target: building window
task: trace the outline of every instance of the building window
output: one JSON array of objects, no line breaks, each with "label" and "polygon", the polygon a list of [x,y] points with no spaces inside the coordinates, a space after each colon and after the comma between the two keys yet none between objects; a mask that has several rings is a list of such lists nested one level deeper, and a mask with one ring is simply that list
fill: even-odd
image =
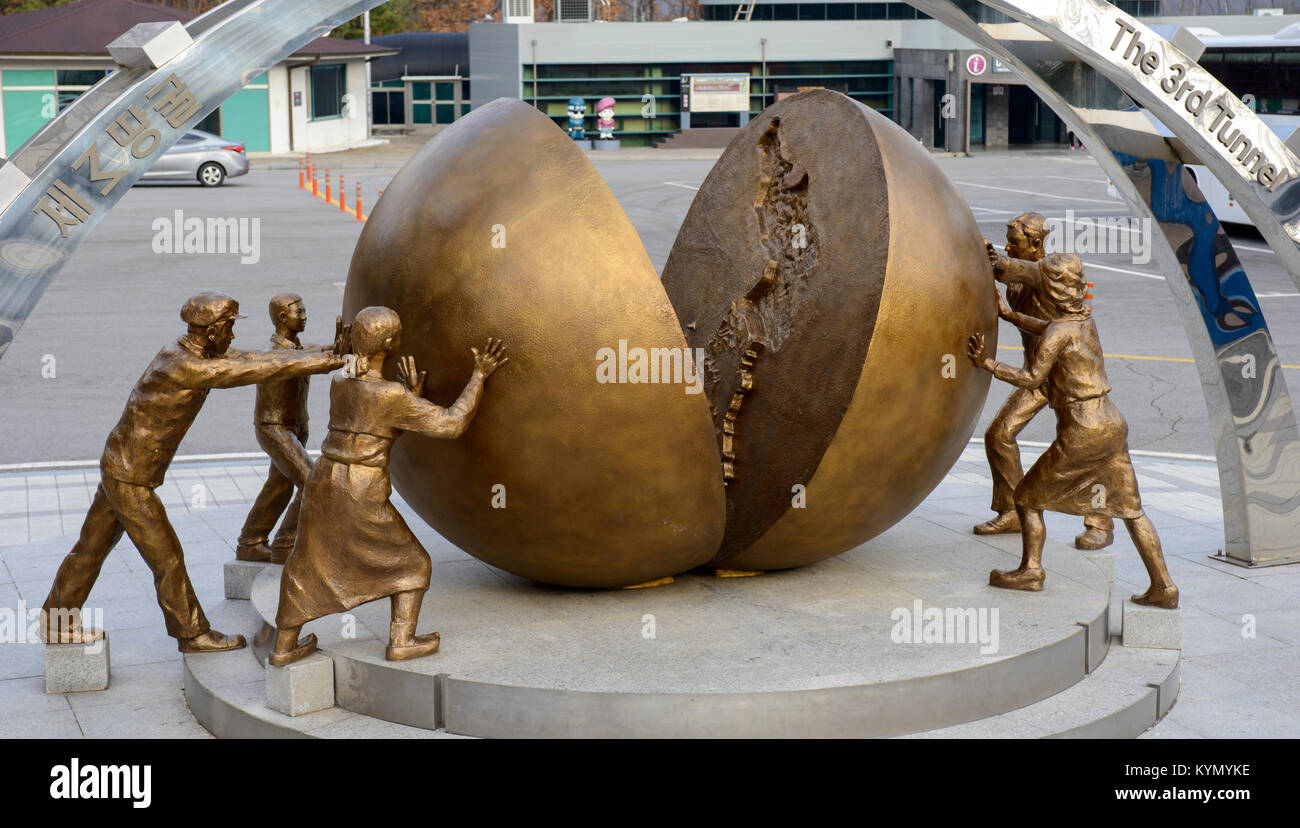
[{"label": "building window", "polygon": [[108,73],[104,69],[81,69],[69,70],[59,69],[57,73],[57,86],[73,86],[89,88],[100,81]]},{"label": "building window", "polygon": [[311,116],[312,120],[341,117],[343,113],[343,98],[346,88],[345,64],[332,64],[334,65],[312,66],[310,72]]}]

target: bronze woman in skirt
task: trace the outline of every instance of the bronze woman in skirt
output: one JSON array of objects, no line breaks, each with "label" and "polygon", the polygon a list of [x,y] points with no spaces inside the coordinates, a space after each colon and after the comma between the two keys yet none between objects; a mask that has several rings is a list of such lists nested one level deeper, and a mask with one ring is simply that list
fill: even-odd
[{"label": "bronze woman in skirt", "polygon": [[314,651],[315,635],[297,639],[303,623],[385,597],[393,598],[387,660],[404,660],[432,654],[439,648],[439,633],[414,634],[422,598],[430,583],[430,558],[390,501],[388,463],[391,445],[404,430],[446,439],[460,437],[473,418],[487,379],[505,361],[503,344],[490,339],[482,354],[474,348],[475,369],[467,385],[451,408],[444,409],[422,398],[425,372],[417,371],[412,357],[403,357],[397,370],[400,383],[383,379],[384,358],[397,347],[401,329],[398,315],[389,308],[370,307],[358,312],[349,332],[356,357],[355,376],[336,375],[330,389],[330,424],[321,454],[304,487],[296,544],[283,569],[277,619],[277,640],[268,661],[277,667],[292,663]]},{"label": "bronze woman in skirt", "polygon": [[1058,309],[1060,315],[1051,322],[1011,311],[999,293],[999,316],[1040,339],[1031,365],[1021,370],[985,356],[983,335],[976,333],[970,338],[969,355],[975,365],[1018,387],[1030,389],[1046,385],[1049,402],[1057,417],[1056,439],[1016,487],[1013,498],[1022,529],[1023,553],[1019,568],[1009,571],[994,570],[989,577],[993,587],[1040,591],[1046,575],[1040,563],[1045,534],[1042,512],[1046,510],[1082,516],[1107,516],[1123,520],[1152,580],[1146,593],[1132,598],[1135,603],[1176,609],[1179,592],[1170,579],[1155,528],[1142,510],[1135,474],[1128,454],[1126,421],[1107,396],[1110,390],[1096,326],[1084,302],[1086,286],[1079,257],[1057,252],[1039,263],[1044,302]]}]

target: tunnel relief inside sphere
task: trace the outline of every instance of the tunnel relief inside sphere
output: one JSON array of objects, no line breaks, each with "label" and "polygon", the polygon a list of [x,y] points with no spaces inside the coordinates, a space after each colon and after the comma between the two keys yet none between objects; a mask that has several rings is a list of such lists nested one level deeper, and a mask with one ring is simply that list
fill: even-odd
[{"label": "tunnel relief inside sphere", "polygon": [[890,120],[838,93],[816,89],[792,96],[766,109],[733,140],[696,195],[665,268],[664,283],[691,345],[705,350],[705,380],[727,484],[727,527],[715,564],[736,569],[774,569],[805,564],[849,549],[892,525],[920,502],[959,456],[982,407],[990,379],[964,359],[965,339],[978,329],[996,346],[996,313],[991,294],[991,275],[978,228],[964,201],[925,150]]}]

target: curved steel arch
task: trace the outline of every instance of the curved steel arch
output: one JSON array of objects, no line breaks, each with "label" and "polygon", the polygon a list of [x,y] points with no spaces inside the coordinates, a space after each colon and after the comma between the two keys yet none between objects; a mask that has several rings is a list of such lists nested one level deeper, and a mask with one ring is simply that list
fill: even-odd
[{"label": "curved steel arch", "polygon": [[[161,65],[137,65],[116,70],[80,97],[18,149],[0,172],[0,358],[48,285],[99,220],[164,151],[254,76],[268,69],[320,35],[379,4],[382,0],[231,0],[192,20],[184,28],[192,42]],[[123,37],[145,38],[139,26]]]},{"label": "curved steel arch", "polygon": [[[1273,341],[1253,290],[1230,241],[1183,164],[1205,163],[1258,223],[1272,226],[1265,237],[1300,286],[1300,259],[1293,235],[1300,232],[1286,211],[1289,200],[1300,201],[1296,179],[1282,180],[1274,193],[1240,175],[1199,135],[1191,134],[1197,123],[1167,112],[1170,137],[1129,101],[1131,97],[1152,105],[1151,114],[1160,116],[1161,99],[1132,88],[1141,85],[1108,62],[1109,56],[1084,48],[1039,17],[1034,28],[1071,50],[1076,62],[1027,41],[1002,40],[1007,28],[977,22],[979,3],[1030,20],[1021,6],[1043,7],[1075,24],[1111,14],[1131,22],[1122,12],[1096,0],[1065,0],[1059,3],[995,0],[907,0],[912,5],[944,23],[1013,67],[1029,85],[1077,134],[1129,202],[1162,231],[1153,241],[1153,253],[1175,298],[1195,358],[1211,422],[1221,485],[1227,559],[1247,566],[1300,561],[1300,435]],[[1209,77],[1181,51],[1135,21],[1129,24],[1151,50],[1190,64],[1189,75]],[[1299,168],[1288,148],[1251,112],[1246,129],[1268,133],[1265,144],[1291,171]],[[1093,16],[1067,13],[1087,6]],[[1219,86],[1220,101],[1232,96]]]},{"label": "curved steel arch", "polygon": [[[1144,24],[1102,0],[979,0],[982,4],[1013,17],[1060,44],[1163,122],[1230,192],[1273,249],[1300,289],[1300,159],[1256,114],[1188,54]],[[1247,143],[1242,148],[1230,151],[1223,138],[1229,123]],[[1149,73],[1145,56],[1136,62],[1124,57],[1136,40],[1151,57]],[[1253,150],[1261,151],[1248,167],[1242,161]],[[1265,166],[1273,168],[1272,176],[1263,175]]]}]

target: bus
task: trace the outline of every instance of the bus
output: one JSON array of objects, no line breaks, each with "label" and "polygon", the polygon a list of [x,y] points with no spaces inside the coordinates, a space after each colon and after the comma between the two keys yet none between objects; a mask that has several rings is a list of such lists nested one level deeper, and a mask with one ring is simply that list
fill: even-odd
[{"label": "bus", "polygon": [[[1188,30],[1203,42],[1206,48],[1198,63],[1257,113],[1262,121],[1284,141],[1300,126],[1300,23],[1293,23],[1270,35],[1224,36],[1212,29],[1193,27]],[[1189,165],[1203,194],[1221,222],[1249,225],[1254,224],[1215,176],[1204,167]]]}]

